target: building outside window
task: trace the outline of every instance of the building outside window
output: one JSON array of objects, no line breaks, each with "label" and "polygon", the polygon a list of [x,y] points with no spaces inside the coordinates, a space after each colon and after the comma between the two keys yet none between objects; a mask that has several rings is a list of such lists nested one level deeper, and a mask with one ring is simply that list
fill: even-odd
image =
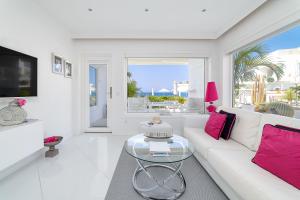
[{"label": "building outside window", "polygon": [[300,101],[300,64],[300,26],[297,26],[283,33],[276,35],[257,44],[241,50],[233,54],[233,80],[233,107],[240,107],[260,112],[265,112],[287,116],[300,118]]}]

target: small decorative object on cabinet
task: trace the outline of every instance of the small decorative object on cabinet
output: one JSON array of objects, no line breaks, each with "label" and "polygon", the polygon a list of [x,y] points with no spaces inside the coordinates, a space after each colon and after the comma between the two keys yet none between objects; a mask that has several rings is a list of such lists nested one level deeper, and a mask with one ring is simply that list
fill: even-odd
[{"label": "small decorative object on cabinet", "polygon": [[0,110],[0,125],[5,126],[15,125],[23,123],[26,121],[27,114],[25,110],[21,107],[24,106],[26,104],[26,100],[24,99],[17,98],[10,102],[9,102],[8,106],[5,107]]},{"label": "small decorative object on cabinet", "polygon": [[51,137],[45,138],[44,141],[44,145],[45,147],[49,147],[49,150],[45,152],[45,157],[52,157],[56,156],[59,152],[59,150],[55,148],[55,145],[59,144],[62,141],[63,137],[61,136],[53,136]]}]

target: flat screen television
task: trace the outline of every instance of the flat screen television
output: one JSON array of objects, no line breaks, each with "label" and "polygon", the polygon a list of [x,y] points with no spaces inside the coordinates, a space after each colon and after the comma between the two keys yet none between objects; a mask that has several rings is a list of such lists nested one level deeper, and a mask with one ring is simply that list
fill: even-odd
[{"label": "flat screen television", "polygon": [[0,46],[0,97],[20,97],[37,96],[37,58],[28,55]]}]

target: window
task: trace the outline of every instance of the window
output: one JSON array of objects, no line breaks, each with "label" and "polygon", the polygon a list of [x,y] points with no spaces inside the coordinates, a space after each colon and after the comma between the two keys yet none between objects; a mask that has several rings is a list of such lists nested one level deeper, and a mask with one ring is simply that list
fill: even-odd
[{"label": "window", "polygon": [[204,96],[205,74],[205,58],[128,58],[127,85],[127,95],[128,99],[127,104],[127,110],[131,113],[149,112],[170,113],[190,112],[203,113],[204,111]]},{"label": "window", "polygon": [[233,92],[233,107],[240,107],[261,112],[265,112],[293,117],[300,118],[300,114],[299,110],[300,106],[299,102],[300,88],[300,33],[300,25],[288,31],[267,39],[260,43],[249,47],[233,54],[233,78],[234,85]]},{"label": "window", "polygon": [[97,86],[97,69],[95,67],[89,66],[89,86],[90,102],[90,107],[98,105],[97,104],[97,94],[96,90]]}]

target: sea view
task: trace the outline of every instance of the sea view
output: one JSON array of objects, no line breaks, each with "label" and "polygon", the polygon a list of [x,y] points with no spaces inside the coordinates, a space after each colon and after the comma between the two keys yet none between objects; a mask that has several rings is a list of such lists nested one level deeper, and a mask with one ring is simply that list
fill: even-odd
[{"label": "sea view", "polygon": [[[152,95],[152,92],[142,92],[138,93],[138,96],[144,97],[145,96],[176,96],[172,93],[174,92],[154,92],[154,95]],[[188,97],[188,92],[182,92],[180,96],[186,98]]]}]

